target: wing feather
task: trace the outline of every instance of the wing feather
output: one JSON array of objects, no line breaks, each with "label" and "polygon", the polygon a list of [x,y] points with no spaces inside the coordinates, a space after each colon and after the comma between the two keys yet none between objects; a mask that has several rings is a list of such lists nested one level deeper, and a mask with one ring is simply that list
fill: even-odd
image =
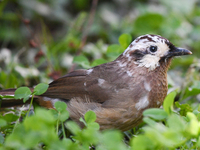
[{"label": "wing feather", "polygon": [[49,84],[49,88],[48,89],[42,96],[44,96],[52,98],[56,98],[68,100],[75,97],[80,97],[82,98],[86,96],[84,95],[88,95],[88,93],[85,88],[84,84],[87,70],[76,70],[54,81]]}]

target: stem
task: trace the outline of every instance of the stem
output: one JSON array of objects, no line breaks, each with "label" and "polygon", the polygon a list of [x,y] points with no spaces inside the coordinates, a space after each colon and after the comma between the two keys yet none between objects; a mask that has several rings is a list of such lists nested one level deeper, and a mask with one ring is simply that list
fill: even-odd
[{"label": "stem", "polygon": [[56,130],[58,136],[58,130],[59,120],[57,120],[57,123]]},{"label": "stem", "polygon": [[22,113],[22,109],[24,108],[24,104],[20,110],[19,118],[16,122],[15,124],[12,132],[15,132],[13,131],[17,128],[16,127],[19,123],[20,118]]},{"label": "stem", "polygon": [[66,136],[64,128],[64,123],[62,121],[61,125],[62,124],[63,135],[65,139],[66,137]]},{"label": "stem", "polygon": [[30,110],[32,106],[34,94],[32,94],[31,103],[30,101],[29,109],[27,113],[26,118],[28,117]]}]

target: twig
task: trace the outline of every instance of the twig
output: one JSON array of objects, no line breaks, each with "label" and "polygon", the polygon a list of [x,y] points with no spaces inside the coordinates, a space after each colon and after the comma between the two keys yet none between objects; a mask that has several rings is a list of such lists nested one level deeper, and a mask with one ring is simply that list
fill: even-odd
[{"label": "twig", "polygon": [[[77,51],[76,56],[80,55],[80,53],[81,53],[84,46],[87,40],[89,29],[90,29],[94,19],[95,14],[98,1],[99,0],[93,0],[92,2],[92,6],[90,12],[89,18],[88,21],[88,26],[87,24],[86,28],[83,33],[80,45]],[[77,64],[73,64],[71,68],[70,67],[69,72],[73,71],[75,69],[76,65]]]},{"label": "twig", "polygon": [[91,27],[91,26],[93,22],[94,16],[96,11],[96,7],[98,2],[98,0],[93,0],[92,2],[92,6],[90,12],[88,23],[88,25],[86,27],[85,32],[84,30],[83,34],[80,46],[77,52],[77,56],[78,55],[81,53],[82,49],[84,46],[86,42],[88,36],[88,32]]}]

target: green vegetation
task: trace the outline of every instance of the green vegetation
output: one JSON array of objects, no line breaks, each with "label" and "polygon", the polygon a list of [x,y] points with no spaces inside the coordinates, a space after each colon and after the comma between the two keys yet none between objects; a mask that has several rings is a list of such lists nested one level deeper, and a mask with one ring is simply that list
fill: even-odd
[{"label": "green vegetation", "polygon": [[[108,1],[100,1],[95,5],[96,0],[91,3],[89,0],[50,0],[46,1],[42,0],[29,1],[25,0],[17,0],[13,1],[3,0],[0,3],[0,42],[1,46],[0,53],[0,89],[14,88],[21,87],[15,94],[15,98],[23,98],[25,102],[28,97],[42,94],[48,86],[45,84],[65,74],[71,70],[82,68],[87,68],[113,60],[123,52],[133,39],[142,34],[159,34],[168,39],[177,46],[187,48],[193,52],[193,55],[174,59],[172,64],[168,73],[169,93],[164,102],[163,109],[149,109],[144,112],[144,122],[137,127],[124,133],[116,130],[103,131],[99,131],[99,125],[95,122],[96,116],[92,111],[87,112],[84,118],[79,119],[85,124],[85,128],[81,129],[75,122],[68,120],[69,114],[66,110],[67,106],[62,102],[55,103],[55,110],[48,110],[34,105],[34,112],[29,108],[0,109],[0,149],[94,149],[100,150],[147,149],[200,149],[200,109],[199,105],[200,83],[200,63],[199,58],[200,54],[199,50],[200,46],[200,3],[196,0],[167,0],[149,1],[145,0],[141,1],[137,0],[133,1],[129,0],[121,1],[114,0]],[[35,87],[33,93],[27,87],[33,87],[39,83],[43,83]],[[0,99],[4,98],[0,94]]]}]

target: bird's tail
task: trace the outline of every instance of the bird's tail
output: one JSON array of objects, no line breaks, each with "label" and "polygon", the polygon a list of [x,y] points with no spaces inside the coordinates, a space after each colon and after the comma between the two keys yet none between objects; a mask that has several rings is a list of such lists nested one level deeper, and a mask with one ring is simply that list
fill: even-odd
[{"label": "bird's tail", "polygon": [[10,98],[8,96],[14,96],[15,90],[17,89],[5,89],[7,90],[2,90],[0,91],[0,95],[5,96],[6,96],[9,98],[1,98],[0,101],[0,108],[4,108],[18,106],[25,104],[23,102],[23,100],[17,100],[13,98]]},{"label": "bird's tail", "polygon": [[[7,89],[5,90],[0,90],[0,95],[4,96],[6,98],[1,98],[0,96],[0,108],[5,108],[12,107],[21,106],[25,104],[29,104],[31,100],[31,99],[30,97],[28,101],[27,99],[26,103],[23,102],[23,99],[16,99],[8,97],[10,96],[14,96],[15,90],[17,89]],[[38,104],[39,106],[49,108],[53,108],[53,106],[52,99],[46,99],[45,97],[39,96],[34,96],[34,102]],[[34,89],[30,89],[31,91]]]},{"label": "bird's tail", "polygon": [[6,89],[4,90],[0,90],[0,95],[4,95],[3,96],[7,95],[11,96],[11,95],[15,96],[14,95],[16,89]]}]

